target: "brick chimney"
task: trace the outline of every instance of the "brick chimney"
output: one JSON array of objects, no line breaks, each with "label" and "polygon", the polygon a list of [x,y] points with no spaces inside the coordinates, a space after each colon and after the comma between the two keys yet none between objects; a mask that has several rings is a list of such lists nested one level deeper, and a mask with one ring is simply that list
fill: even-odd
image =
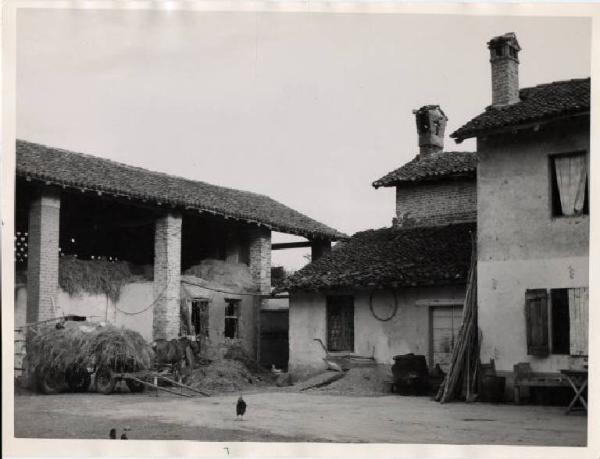
[{"label": "brick chimney", "polygon": [[490,57],[492,76],[492,106],[503,106],[512,104],[519,101],[518,54],[521,49],[514,33],[506,33],[506,34],[492,38],[487,44],[490,51]]},{"label": "brick chimney", "polygon": [[443,151],[444,134],[447,120],[447,117],[438,105],[428,105],[412,111],[416,117],[416,121],[419,140],[420,156],[424,157],[431,154]]}]

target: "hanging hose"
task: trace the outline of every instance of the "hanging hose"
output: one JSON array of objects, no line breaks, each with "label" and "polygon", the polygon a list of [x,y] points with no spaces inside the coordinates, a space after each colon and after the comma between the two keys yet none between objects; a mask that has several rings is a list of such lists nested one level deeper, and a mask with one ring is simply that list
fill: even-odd
[{"label": "hanging hose", "polygon": [[370,310],[373,316],[378,320],[384,322],[391,320],[396,314],[398,310],[398,301],[396,291],[395,289],[391,289],[393,295],[394,301],[394,307],[393,311],[389,317],[385,318],[379,317],[375,312],[373,306],[373,296],[377,290],[373,289],[370,294],[369,300],[369,304]]}]

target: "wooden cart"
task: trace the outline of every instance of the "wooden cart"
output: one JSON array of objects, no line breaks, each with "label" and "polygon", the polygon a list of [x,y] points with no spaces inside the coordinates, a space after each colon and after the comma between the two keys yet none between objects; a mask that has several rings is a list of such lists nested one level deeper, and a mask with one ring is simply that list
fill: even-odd
[{"label": "wooden cart", "polygon": [[[158,397],[158,391],[162,391],[185,397],[191,397],[198,394],[208,397],[209,394],[176,381],[166,376],[165,371],[151,370],[146,370],[131,372],[122,372],[116,371],[108,366],[102,366],[95,371],[95,385],[98,392],[105,394],[109,394],[113,392],[117,383],[123,380],[131,392],[142,392],[146,387],[155,390]],[[172,386],[179,388],[179,390],[159,385],[160,381]]]}]

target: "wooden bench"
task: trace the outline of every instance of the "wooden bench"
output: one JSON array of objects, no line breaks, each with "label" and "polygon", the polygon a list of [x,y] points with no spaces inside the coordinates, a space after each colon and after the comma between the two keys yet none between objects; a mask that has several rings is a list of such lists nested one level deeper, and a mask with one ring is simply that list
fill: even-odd
[{"label": "wooden bench", "polygon": [[529,363],[519,363],[514,366],[514,400],[516,404],[520,404],[521,400],[521,387],[563,387],[568,386],[568,383],[560,373],[544,372],[533,372]]}]

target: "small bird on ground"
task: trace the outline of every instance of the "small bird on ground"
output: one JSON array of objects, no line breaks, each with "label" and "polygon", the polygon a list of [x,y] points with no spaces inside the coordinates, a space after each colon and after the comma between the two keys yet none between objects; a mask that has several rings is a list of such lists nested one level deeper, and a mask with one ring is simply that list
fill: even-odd
[{"label": "small bird on ground", "polygon": [[245,413],[247,405],[245,401],[243,399],[241,394],[237,401],[236,408],[236,419],[241,416],[242,421]]},{"label": "small bird on ground", "polygon": [[123,440],[127,440],[128,438],[125,432],[122,434],[120,439]]},{"label": "small bird on ground", "polygon": [[116,429],[114,428],[112,428],[109,433],[109,439],[116,439],[117,434],[116,433]]}]

